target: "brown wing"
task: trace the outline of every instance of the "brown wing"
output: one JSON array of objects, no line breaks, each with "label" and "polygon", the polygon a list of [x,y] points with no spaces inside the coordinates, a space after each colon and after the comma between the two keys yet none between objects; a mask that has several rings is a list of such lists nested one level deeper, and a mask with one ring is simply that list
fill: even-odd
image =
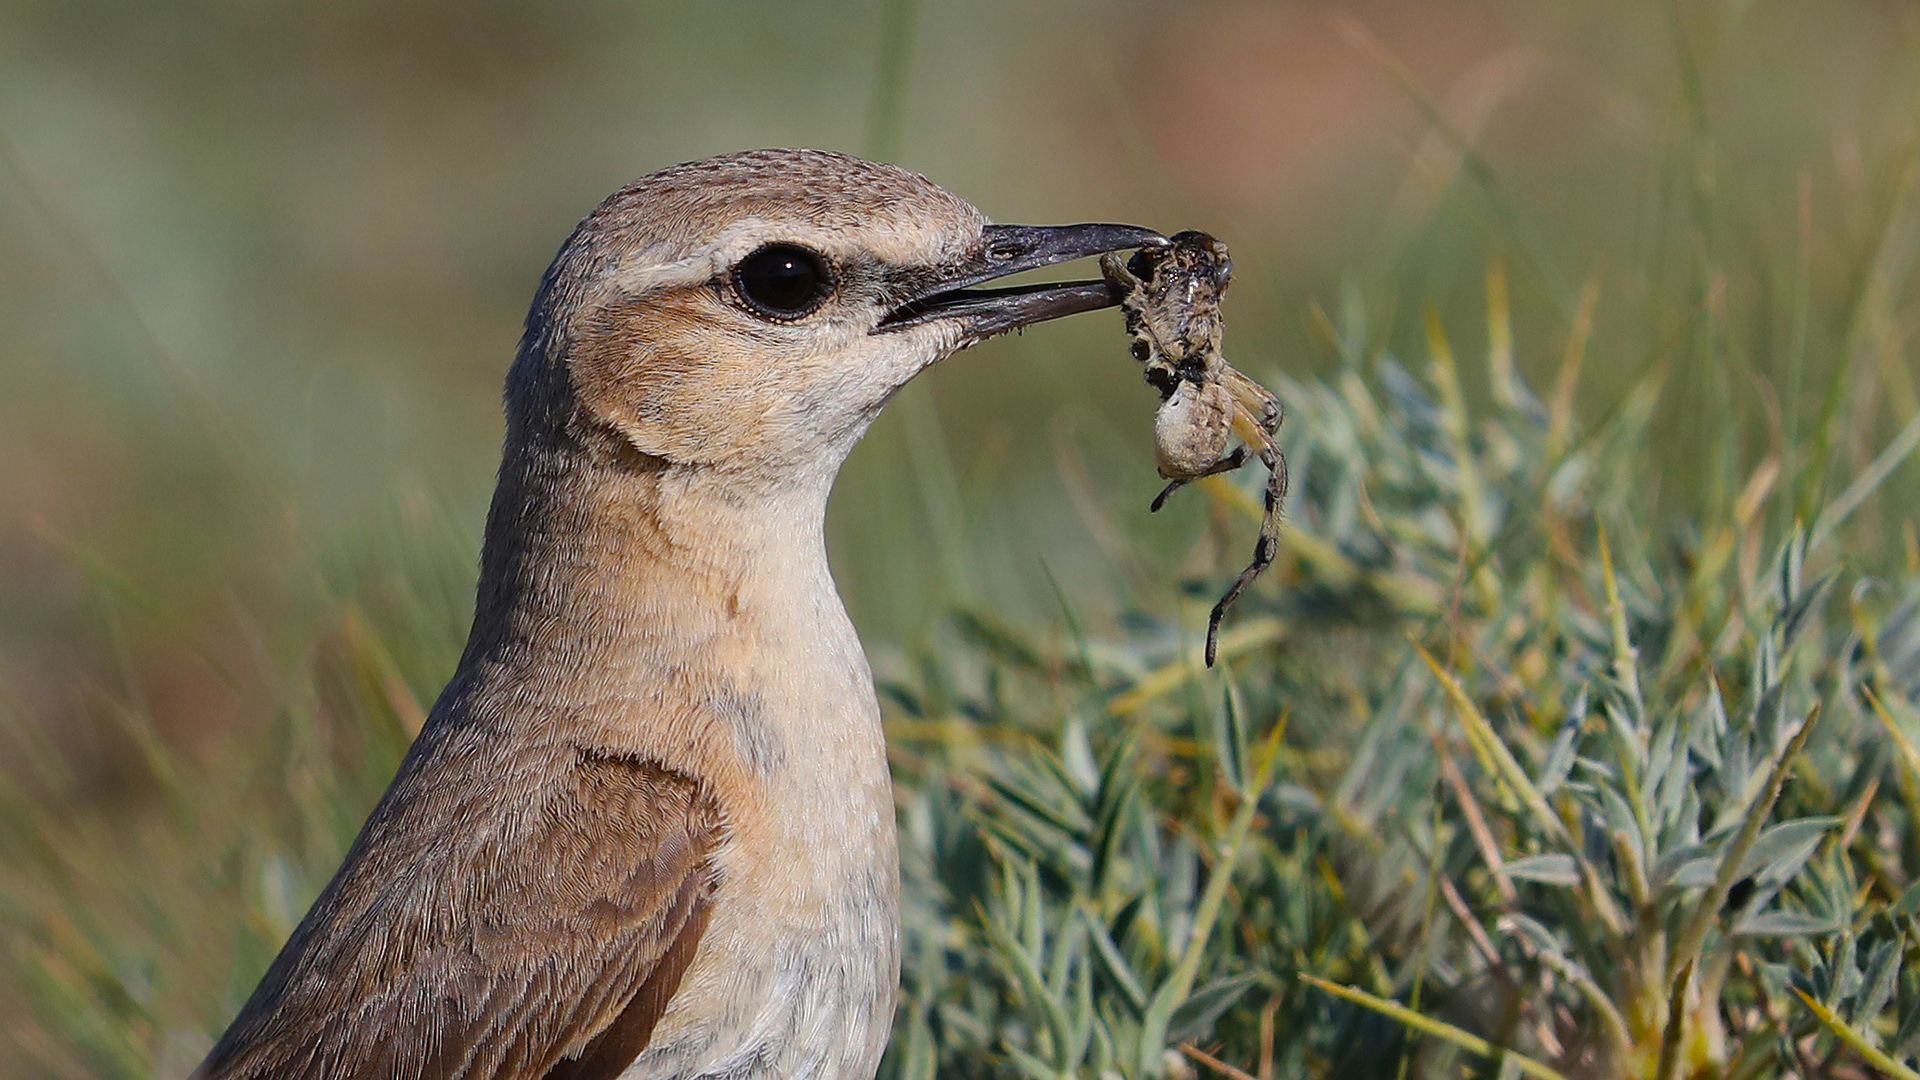
[{"label": "brown wing", "polygon": [[573,751],[492,762],[487,749],[456,734],[434,746],[430,729],[363,830],[343,866],[196,1076],[211,1080],[613,1080],[645,1046],[695,949],[706,922],[720,814],[709,792],[693,779],[650,762]]}]

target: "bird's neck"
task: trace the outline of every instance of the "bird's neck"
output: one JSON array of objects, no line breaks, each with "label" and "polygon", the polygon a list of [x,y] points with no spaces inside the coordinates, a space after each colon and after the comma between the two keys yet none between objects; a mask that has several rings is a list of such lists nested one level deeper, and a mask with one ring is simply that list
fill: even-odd
[{"label": "bird's neck", "polygon": [[437,706],[433,724],[513,723],[514,737],[742,769],[768,777],[819,752],[859,758],[863,772],[886,778],[872,673],[828,571],[824,520],[834,467],[782,482],[745,482],[630,454],[588,455],[550,447],[507,453],[489,516],[473,630],[458,674]]},{"label": "bird's neck", "polygon": [[651,459],[544,450],[508,455],[489,516],[471,653],[614,645],[627,638],[673,638],[691,647],[735,631],[744,619],[758,633],[780,632],[783,619],[813,614],[795,610],[795,603],[839,605],[827,568],[822,526],[831,472],[750,485],[706,469],[681,467]]}]

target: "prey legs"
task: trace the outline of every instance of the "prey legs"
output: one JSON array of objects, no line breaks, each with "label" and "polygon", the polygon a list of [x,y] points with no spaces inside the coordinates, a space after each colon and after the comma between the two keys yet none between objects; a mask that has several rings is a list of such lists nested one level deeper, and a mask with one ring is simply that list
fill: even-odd
[{"label": "prey legs", "polygon": [[1256,422],[1252,415],[1236,408],[1234,430],[1255,447],[1262,462],[1270,471],[1263,498],[1263,515],[1252,559],[1213,608],[1210,614],[1205,646],[1205,662],[1210,668],[1216,660],[1219,629],[1227,610],[1244,590],[1271,565],[1277,552],[1280,524],[1280,508],[1288,487],[1289,477],[1285,460],[1273,439],[1282,417],[1279,404],[1261,388],[1261,393],[1268,408]]},{"label": "prey legs", "polygon": [[1281,507],[1289,482],[1286,462],[1274,440],[1284,415],[1278,401],[1268,390],[1231,367],[1223,364],[1218,376],[1226,386],[1232,401],[1230,425],[1243,444],[1205,469],[1186,476],[1174,476],[1152,502],[1150,510],[1157,512],[1172,493],[1192,480],[1237,469],[1246,463],[1250,449],[1270,471],[1263,499],[1263,515],[1253,557],[1211,611],[1205,645],[1205,664],[1210,667],[1216,662],[1219,629],[1227,611],[1243,591],[1271,565],[1277,553]]},{"label": "prey legs", "polygon": [[1247,459],[1247,450],[1245,446],[1233,448],[1231,453],[1200,472],[1171,479],[1150,504],[1150,512],[1158,512],[1164,505],[1171,494],[1188,483],[1201,478],[1235,470],[1244,465]]}]

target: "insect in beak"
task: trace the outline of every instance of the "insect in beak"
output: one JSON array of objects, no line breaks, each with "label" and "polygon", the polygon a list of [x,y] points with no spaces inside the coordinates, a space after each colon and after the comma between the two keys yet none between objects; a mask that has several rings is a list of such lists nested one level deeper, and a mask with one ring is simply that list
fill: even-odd
[{"label": "insect in beak", "polygon": [[[1288,487],[1288,469],[1276,437],[1284,412],[1276,396],[1226,362],[1220,351],[1223,328],[1219,298],[1231,281],[1232,261],[1225,245],[1205,233],[1187,229],[1126,259],[1114,253],[1101,257],[1102,270],[1120,301],[1135,358],[1143,364],[1147,380],[1163,397],[1155,419],[1156,459],[1162,477],[1169,481],[1150,506],[1157,512],[1173,492],[1191,481],[1237,469],[1254,454],[1269,470],[1262,521],[1252,560],[1215,605],[1209,619],[1204,656],[1209,668],[1216,662],[1220,623],[1235,600],[1273,561],[1279,544],[1281,503]],[[1227,453],[1228,442],[1236,435],[1243,444]]]},{"label": "insect in beak", "polygon": [[1165,238],[1153,230],[1131,225],[1093,223],[1061,226],[991,225],[984,228],[980,245],[963,260],[913,282],[906,292],[911,297],[880,319],[872,333],[882,333],[937,320],[961,320],[968,346],[998,334],[1060,317],[1112,306],[1121,299],[1104,279],[980,289],[969,287],[1022,272],[1109,252],[1166,244]]}]

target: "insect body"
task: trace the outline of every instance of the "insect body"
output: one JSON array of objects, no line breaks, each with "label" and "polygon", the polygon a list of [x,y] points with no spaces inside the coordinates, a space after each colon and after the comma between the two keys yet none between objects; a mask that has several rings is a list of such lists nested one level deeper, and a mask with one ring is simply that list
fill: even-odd
[{"label": "insect body", "polygon": [[[1204,654],[1209,667],[1215,662],[1219,627],[1226,611],[1251,582],[1272,563],[1277,548],[1280,508],[1288,483],[1285,460],[1273,439],[1284,417],[1280,404],[1266,388],[1227,364],[1221,353],[1223,330],[1219,299],[1231,280],[1231,259],[1224,244],[1203,232],[1185,231],[1128,255],[1118,252],[1101,257],[1104,276],[1119,297],[1134,357],[1143,364],[1146,380],[1159,391],[1162,399],[1154,420],[1157,470],[1168,483],[1151,504],[1157,512],[1173,492],[1190,481],[1241,467],[1252,451],[1271,472],[1264,499],[1264,514],[1253,558],[1211,612]],[[1242,443],[1227,452],[1233,435]]]}]

